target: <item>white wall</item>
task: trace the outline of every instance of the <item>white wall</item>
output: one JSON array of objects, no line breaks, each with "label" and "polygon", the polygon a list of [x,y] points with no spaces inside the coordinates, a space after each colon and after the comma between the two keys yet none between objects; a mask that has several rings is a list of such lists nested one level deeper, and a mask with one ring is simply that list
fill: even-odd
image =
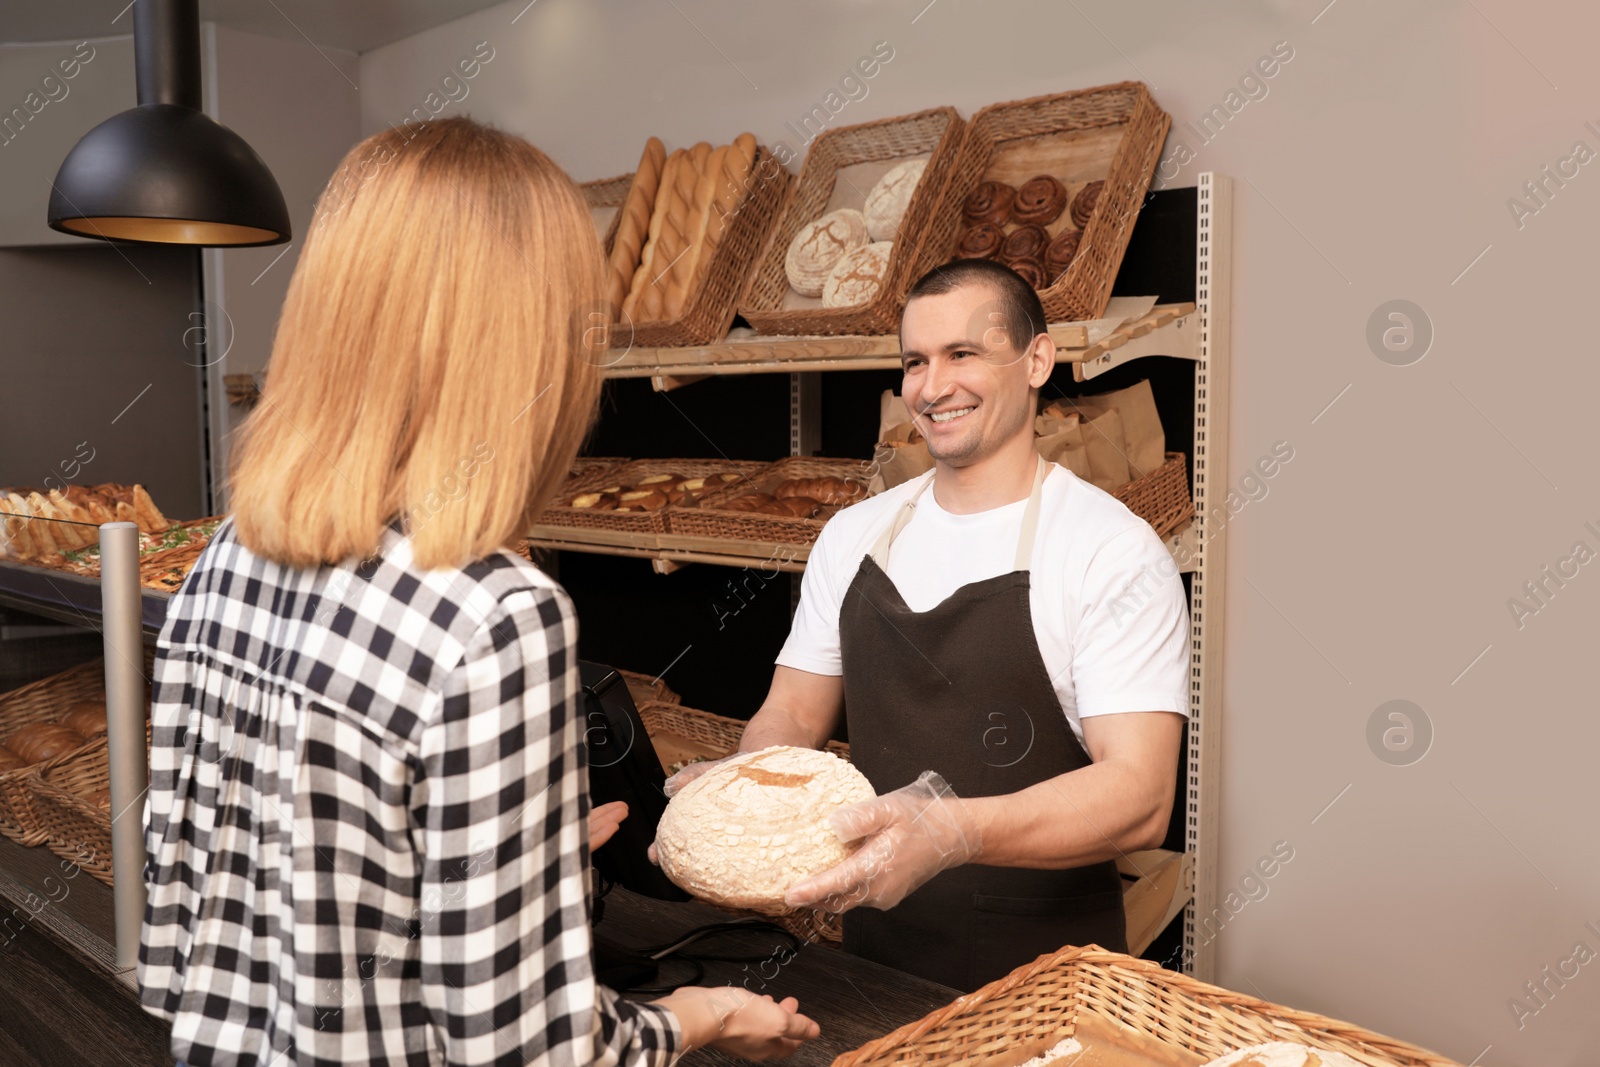
[{"label": "white wall", "polygon": [[[753,130],[763,142],[797,141],[783,126],[820,102],[854,61],[884,39],[895,54],[839,124],[951,103],[967,114],[990,102],[1132,78],[1146,80],[1176,121],[1165,172],[1180,186],[1207,168],[1237,176],[1231,481],[1283,439],[1296,457],[1229,526],[1221,886],[1231,888],[1280,840],[1296,855],[1219,934],[1220,983],[1417,1042],[1467,1063],[1556,1067],[1592,1062],[1600,961],[1534,1002],[1522,986],[1573,953],[1577,941],[1600,953],[1600,846],[1594,789],[1600,738],[1590,669],[1600,565],[1586,567],[1519,630],[1506,601],[1580,540],[1600,551],[1600,497],[1586,436],[1600,375],[1586,328],[1600,200],[1600,166],[1585,167],[1519,228],[1506,202],[1581,140],[1600,152],[1600,72],[1588,54],[1600,13],[1573,3],[1538,11],[1504,1],[1259,0],[975,4],[961,0],[773,5],[694,0],[663,4],[517,0],[362,56],[362,130],[400,122],[479,41],[495,49],[460,108],[533,139],[581,181],[629,171],[651,133],[675,147]],[[1405,368],[1379,362],[1364,337],[1370,315],[1392,298],[1420,304],[1436,333],[1426,359]],[[1436,733],[1426,758],[1408,767],[1381,763],[1365,741],[1369,716],[1394,697],[1419,703]],[[1181,124],[1210,110],[1280,41],[1294,54],[1205,146]],[[1518,995],[1539,1012],[1517,1019],[1508,1002]]]},{"label": "white wall", "polygon": [[207,22],[204,45],[207,113],[244,138],[269,166],[288,204],[293,237],[287,246],[205,250],[206,324],[215,362],[209,369],[211,387],[212,467],[219,512],[223,510],[229,434],[242,412],[227,405],[223,374],[262,372],[268,363],[280,310],[309,225],[315,201],[342,157],[359,138],[358,67],[356,55],[326,46],[312,47],[304,41],[256,35]]}]

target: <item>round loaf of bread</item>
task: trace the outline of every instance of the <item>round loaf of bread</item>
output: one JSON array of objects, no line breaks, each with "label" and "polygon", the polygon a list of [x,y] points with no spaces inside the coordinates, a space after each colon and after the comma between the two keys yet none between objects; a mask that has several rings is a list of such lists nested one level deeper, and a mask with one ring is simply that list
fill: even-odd
[{"label": "round loaf of bread", "polygon": [[863,212],[870,237],[875,241],[895,241],[898,237],[900,223],[927,165],[927,160],[918,159],[900,163],[885,174],[867,195]]},{"label": "round loaf of bread", "polygon": [[657,846],[661,869],[673,882],[695,896],[715,904],[773,914],[786,913],[783,895],[790,886],[843,862],[854,850],[839,840],[826,819],[833,810],[874,797],[874,789],[858,769],[831,753],[803,748],[780,746],[736,756],[706,772],[672,797],[657,827]]},{"label": "round loaf of bread", "polygon": [[845,208],[826,214],[801,228],[790,243],[785,259],[785,270],[790,286],[801,295],[812,297],[821,296],[831,271],[847,253],[871,241],[865,217],[861,211]]},{"label": "round loaf of bread", "polygon": [[43,762],[82,746],[86,740],[81,735],[59,723],[34,723],[20,728],[9,737],[5,745],[26,764],[31,765]]},{"label": "round loaf of bread", "polygon": [[1356,1060],[1342,1053],[1285,1042],[1272,1042],[1239,1049],[1211,1061],[1203,1067],[1363,1067]]},{"label": "round loaf of bread", "polygon": [[74,704],[60,718],[59,723],[87,738],[107,734],[106,707],[104,702],[87,701]]},{"label": "round loaf of bread", "polygon": [[824,307],[849,307],[867,303],[875,297],[881,287],[894,246],[893,242],[876,242],[860,246],[844,255],[827,277],[822,290],[822,303]]}]

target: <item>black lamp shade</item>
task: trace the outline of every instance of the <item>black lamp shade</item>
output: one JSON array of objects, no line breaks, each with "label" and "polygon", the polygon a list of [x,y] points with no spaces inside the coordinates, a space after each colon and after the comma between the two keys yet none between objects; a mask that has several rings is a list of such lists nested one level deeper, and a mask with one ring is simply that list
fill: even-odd
[{"label": "black lamp shade", "polygon": [[283,196],[264,161],[242,138],[200,111],[175,104],[153,103],[123,111],[92,129],[69,153],[56,176],[49,205],[48,224],[58,231],[105,239],[198,245],[254,246],[282,243],[290,239],[291,224]]}]

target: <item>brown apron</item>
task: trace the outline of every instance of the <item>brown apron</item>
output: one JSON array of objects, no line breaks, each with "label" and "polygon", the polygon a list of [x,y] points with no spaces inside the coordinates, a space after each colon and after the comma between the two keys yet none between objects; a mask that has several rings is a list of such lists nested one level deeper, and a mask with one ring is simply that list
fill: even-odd
[{"label": "brown apron", "polygon": [[[850,756],[880,794],[905,786],[929,768],[942,774],[961,798],[1010,794],[1093,762],[1068,724],[1038,647],[1029,606],[1029,570],[1043,482],[1051,466],[1041,459],[1023,519],[1013,572],[964,585],[928,612],[911,611],[886,573],[888,549],[910,518],[931,477],[903,507],[858,569],[841,607],[840,636]],[[939,874],[890,911],[859,907],[844,914],[843,945],[851,953],[968,992],[1062,946],[1092,944],[1127,951],[1121,879],[1112,861],[1072,869],[1048,870],[966,865]]]}]

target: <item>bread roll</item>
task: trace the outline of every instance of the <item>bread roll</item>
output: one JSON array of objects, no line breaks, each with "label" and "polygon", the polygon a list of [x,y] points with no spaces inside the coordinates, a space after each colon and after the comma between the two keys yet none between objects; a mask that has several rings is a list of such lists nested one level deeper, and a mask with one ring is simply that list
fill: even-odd
[{"label": "bread roll", "polygon": [[19,756],[8,747],[0,746],[0,774],[28,766]]},{"label": "bread roll", "polygon": [[867,495],[866,488],[860,483],[837,477],[825,476],[824,477],[788,479],[774,488],[774,495],[780,498],[791,497],[810,498],[822,504],[841,506],[856,502]]},{"label": "bread roll", "polygon": [[864,304],[875,298],[880,290],[894,246],[893,242],[876,242],[856,248],[845,254],[830,273],[823,285],[822,301],[823,307],[849,307]]},{"label": "bread roll", "polygon": [[870,237],[875,241],[893,241],[898,239],[900,223],[927,166],[927,159],[903,161],[886,173],[867,195],[863,212]]},{"label": "bread roll", "polygon": [[69,708],[59,719],[60,724],[87,738],[107,734],[107,709],[104,702],[80,702]]},{"label": "bread roll", "polygon": [[56,723],[35,723],[18,729],[7,739],[6,746],[27,765],[40,763],[80,747],[85,743],[85,739],[75,731]]},{"label": "bread roll", "polygon": [[1342,1053],[1285,1042],[1271,1042],[1239,1049],[1211,1061],[1203,1067],[1363,1067],[1356,1060]]},{"label": "bread roll", "polygon": [[822,296],[826,282],[832,270],[846,254],[869,243],[871,239],[863,212],[847,208],[828,213],[802,227],[791,241],[785,257],[785,272],[791,287],[802,295],[812,297]]},{"label": "bread roll", "polygon": [[615,511],[655,511],[667,506],[668,502],[665,492],[655,489],[636,489],[622,492],[619,496]]},{"label": "bread roll", "polygon": [[697,778],[672,798],[657,827],[657,849],[662,871],[685,891],[712,903],[771,914],[787,912],[782,895],[791,886],[846,859],[854,849],[842,843],[826,821],[829,812],[876,795],[862,772],[831,753],[801,748],[779,746],[733,757]]}]

